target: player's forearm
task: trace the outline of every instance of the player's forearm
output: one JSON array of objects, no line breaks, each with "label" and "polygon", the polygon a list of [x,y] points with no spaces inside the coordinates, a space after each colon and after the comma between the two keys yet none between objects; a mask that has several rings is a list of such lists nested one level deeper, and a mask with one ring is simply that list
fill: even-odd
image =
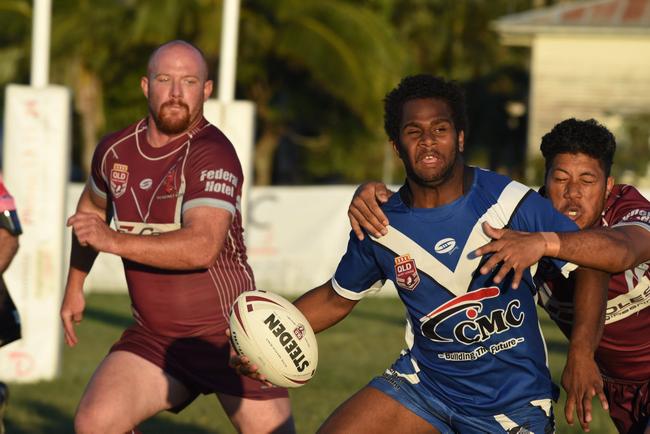
[{"label": "player's forearm", "polygon": [[592,357],[600,341],[604,326],[604,317],[610,274],[600,271],[582,267],[573,272],[577,275],[574,293],[574,317],[570,341],[569,355],[579,354]]},{"label": "player's forearm", "polygon": [[7,231],[3,229],[0,229],[0,276],[4,273],[9,266],[15,255],[17,251],[19,246],[18,237],[11,234]]},{"label": "player's forearm", "polygon": [[126,234],[112,231],[113,242],[106,251],[135,262],[158,268],[174,270],[187,270],[204,269],[213,265],[224,242],[225,236],[210,235],[186,228],[182,228],[178,230],[153,236],[149,235],[138,235]]},{"label": "player's forearm", "polygon": [[315,333],[322,331],[336,324],[348,315],[357,303],[357,301],[349,300],[336,294],[330,280],[324,284],[304,294],[294,302],[296,306],[306,317]]},{"label": "player's forearm", "polygon": [[70,270],[74,269],[84,274],[84,278],[90,271],[98,254],[99,253],[89,246],[81,246],[76,236],[73,231],[71,238],[70,268]]},{"label": "player's forearm", "polygon": [[560,243],[559,252],[555,256],[578,265],[614,273],[621,272],[634,266],[643,261],[639,260],[632,247],[632,241],[625,230],[601,228],[595,228],[576,232],[558,233]]},{"label": "player's forearm", "polygon": [[88,274],[88,272],[84,270],[71,266],[68,271],[67,279],[65,289],[66,292],[78,291],[83,293],[83,289],[85,280]]}]

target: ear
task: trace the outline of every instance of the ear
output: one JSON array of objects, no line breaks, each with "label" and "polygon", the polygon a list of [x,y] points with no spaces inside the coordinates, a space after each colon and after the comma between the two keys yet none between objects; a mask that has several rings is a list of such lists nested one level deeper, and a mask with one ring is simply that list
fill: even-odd
[{"label": "ear", "polygon": [[458,144],[459,152],[464,152],[464,131],[460,131],[458,135]]},{"label": "ear", "polygon": [[609,196],[614,186],[615,182],[614,178],[611,176],[610,175],[607,179],[606,184],[606,194],[605,198],[607,199]]},{"label": "ear", "polygon": [[391,140],[390,139],[390,143],[396,156],[401,159],[400,148],[398,144],[395,141]]},{"label": "ear", "polygon": [[144,76],[142,77],[141,78],[141,83],[140,81],[141,88],[145,97],[148,98],[148,77]]},{"label": "ear", "polygon": [[208,100],[212,94],[213,88],[213,81],[211,80],[207,80],[204,84],[203,95],[204,102]]}]

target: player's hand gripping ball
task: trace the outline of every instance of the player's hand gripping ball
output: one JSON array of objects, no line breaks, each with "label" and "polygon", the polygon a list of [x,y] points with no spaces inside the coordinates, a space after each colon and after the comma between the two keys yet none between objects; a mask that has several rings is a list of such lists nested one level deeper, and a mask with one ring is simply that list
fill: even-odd
[{"label": "player's hand gripping ball", "polygon": [[241,357],[245,355],[271,383],[281,387],[294,388],[302,386],[314,376],[318,361],[318,350],[315,334],[303,314],[291,302],[276,294],[263,291],[248,291],[241,294],[233,303],[230,314],[230,329],[232,345]]}]

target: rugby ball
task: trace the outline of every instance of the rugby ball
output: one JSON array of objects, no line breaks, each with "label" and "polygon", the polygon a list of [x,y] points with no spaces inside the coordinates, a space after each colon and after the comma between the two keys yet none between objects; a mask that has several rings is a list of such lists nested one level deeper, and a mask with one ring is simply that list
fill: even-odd
[{"label": "rugby ball", "polygon": [[315,335],[310,325],[302,313],[291,302],[276,294],[260,290],[243,292],[232,305],[229,319],[232,345],[239,355],[245,355],[271,383],[281,387],[294,388],[304,385],[314,376],[318,361],[318,350]]}]

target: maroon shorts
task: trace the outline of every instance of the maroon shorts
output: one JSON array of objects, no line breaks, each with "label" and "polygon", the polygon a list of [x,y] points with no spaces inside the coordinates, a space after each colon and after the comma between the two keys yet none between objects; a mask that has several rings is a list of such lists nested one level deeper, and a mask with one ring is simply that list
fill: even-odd
[{"label": "maroon shorts", "polygon": [[615,425],[620,433],[631,434],[643,434],[648,426],[650,428],[650,403],[649,382],[635,382],[610,378],[603,376],[604,384],[604,390],[609,403],[609,414]]},{"label": "maroon shorts", "polygon": [[265,400],[289,396],[286,389],[266,386],[260,382],[237,374],[228,364],[230,356],[230,346],[228,338],[224,333],[208,336],[185,338],[170,337],[154,334],[137,324],[126,329],[119,340],[109,351],[125,351],[133,353],[151,362],[185,385],[193,396],[182,405],[173,409],[174,413],[180,411],[190,403],[200,394],[222,393],[257,400]]}]

